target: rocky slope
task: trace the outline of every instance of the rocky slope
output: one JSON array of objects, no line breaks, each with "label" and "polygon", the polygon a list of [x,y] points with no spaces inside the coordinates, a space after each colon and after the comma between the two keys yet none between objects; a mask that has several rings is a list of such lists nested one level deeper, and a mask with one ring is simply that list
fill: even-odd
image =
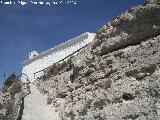
[{"label": "rocky slope", "polygon": [[117,17],[97,31],[94,42],[90,44],[83,49],[79,51],[76,55],[71,57],[68,61],[54,65],[47,74],[35,82],[37,86],[42,93],[48,94],[48,103],[54,105],[59,112],[62,119],[65,120],[160,120],[160,48],[160,0],[146,0],[145,4],[134,7]]},{"label": "rocky slope", "polygon": [[5,80],[4,85],[1,91],[0,92],[0,120],[3,119],[1,120],[10,119],[7,117],[10,117],[13,111],[14,106],[21,93],[21,84],[22,84],[21,82],[14,73],[12,74]]},{"label": "rocky slope", "polygon": [[22,118],[21,120],[61,120],[58,117],[58,113],[54,112],[46,103],[46,100],[47,96],[45,95],[40,94],[40,93],[36,87],[31,84],[30,83],[31,94],[27,95],[24,99],[24,106]]}]

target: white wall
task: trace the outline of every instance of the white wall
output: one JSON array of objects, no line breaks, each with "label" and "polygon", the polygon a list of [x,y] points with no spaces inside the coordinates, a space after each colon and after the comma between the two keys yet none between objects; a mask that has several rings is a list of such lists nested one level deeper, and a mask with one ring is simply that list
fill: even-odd
[{"label": "white wall", "polygon": [[[50,49],[46,51],[41,53],[37,56],[31,59],[27,60],[22,63],[23,65],[22,73],[25,73],[28,77],[30,81],[33,81],[38,77],[42,76],[44,74],[42,70],[46,68],[63,59],[74,52],[81,48],[87,44],[93,41],[95,34],[93,33],[87,33],[89,32],[85,33],[64,43],[60,45]],[[41,71],[42,72],[40,72],[37,71]],[[37,73],[35,72],[39,72],[38,73]]]}]

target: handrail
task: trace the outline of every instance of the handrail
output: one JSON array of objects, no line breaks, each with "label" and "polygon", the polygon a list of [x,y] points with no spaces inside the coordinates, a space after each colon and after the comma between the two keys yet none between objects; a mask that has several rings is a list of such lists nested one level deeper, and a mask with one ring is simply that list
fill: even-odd
[{"label": "handrail", "polygon": [[23,73],[18,76],[16,77],[21,79],[19,80],[21,80],[22,75],[26,76],[27,78],[28,80],[28,78],[27,74]]},{"label": "handrail", "polygon": [[[87,46],[89,46],[89,44],[86,44],[86,45],[79,49],[69,55],[62,59],[57,62],[53,63],[55,64],[59,63],[70,57],[81,50],[82,49],[86,47]],[[35,74],[39,73],[52,67],[54,65],[52,65],[48,67],[34,73],[34,80],[35,78]]]}]

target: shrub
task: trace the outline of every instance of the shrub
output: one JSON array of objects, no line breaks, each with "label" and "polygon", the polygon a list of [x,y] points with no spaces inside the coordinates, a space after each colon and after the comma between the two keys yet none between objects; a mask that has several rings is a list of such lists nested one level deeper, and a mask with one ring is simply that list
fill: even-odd
[{"label": "shrub", "polygon": [[71,70],[74,66],[74,65],[71,59],[70,59],[68,60],[67,61],[67,65],[65,71],[67,72]]},{"label": "shrub", "polygon": [[50,68],[49,72],[53,75],[57,75],[58,71],[56,64],[52,64],[54,65]]},{"label": "shrub", "polygon": [[46,79],[50,77],[45,74],[41,77],[41,78],[43,81],[48,80]]},{"label": "shrub", "polygon": [[[13,73],[5,80],[4,85],[2,89],[3,94],[5,91],[6,93],[6,91],[9,87],[11,92],[13,89],[13,93],[17,92],[16,93],[21,91],[21,82],[17,77],[15,74],[16,73]],[[15,94],[14,93],[14,95],[15,95]]]},{"label": "shrub", "polygon": [[15,74],[16,73],[12,73],[5,81],[4,86],[9,87],[10,87],[17,78]]},{"label": "shrub", "polygon": [[10,94],[9,98],[11,98],[11,100],[8,101],[8,100],[6,99],[8,102],[6,104],[2,105],[0,103],[0,109],[4,108],[5,110],[6,108],[6,112],[4,117],[6,117],[10,116],[13,111],[13,107],[15,103],[13,102],[15,102],[14,99],[15,94],[19,93],[20,91],[21,93],[21,88],[22,84],[20,80],[19,80],[15,74],[14,72],[13,74],[12,74],[6,79],[4,83],[4,87],[2,89],[3,94],[5,92],[10,92]]},{"label": "shrub", "polygon": [[13,98],[15,94],[21,92],[21,81],[17,79],[17,75],[16,77],[15,73],[12,73],[5,81],[3,89],[3,92],[6,92],[7,89],[10,88],[11,94],[11,98]]}]

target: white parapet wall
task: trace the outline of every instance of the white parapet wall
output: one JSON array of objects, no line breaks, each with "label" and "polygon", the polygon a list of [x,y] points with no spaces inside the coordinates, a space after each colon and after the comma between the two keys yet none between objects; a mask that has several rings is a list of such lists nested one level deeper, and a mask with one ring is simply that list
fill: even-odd
[{"label": "white parapet wall", "polygon": [[95,33],[91,33],[87,32],[83,34],[79,36],[78,36],[75,38],[71,39],[66,42],[59,45],[46,51],[39,54],[35,51],[31,52],[29,55],[29,59],[25,61],[22,63],[23,67],[22,72],[23,73],[27,75],[29,80],[32,82],[39,77],[45,74],[43,70],[51,66],[55,63],[60,61],[66,57],[70,55],[76,51],[80,49],[91,42],[92,42],[95,36]]}]

